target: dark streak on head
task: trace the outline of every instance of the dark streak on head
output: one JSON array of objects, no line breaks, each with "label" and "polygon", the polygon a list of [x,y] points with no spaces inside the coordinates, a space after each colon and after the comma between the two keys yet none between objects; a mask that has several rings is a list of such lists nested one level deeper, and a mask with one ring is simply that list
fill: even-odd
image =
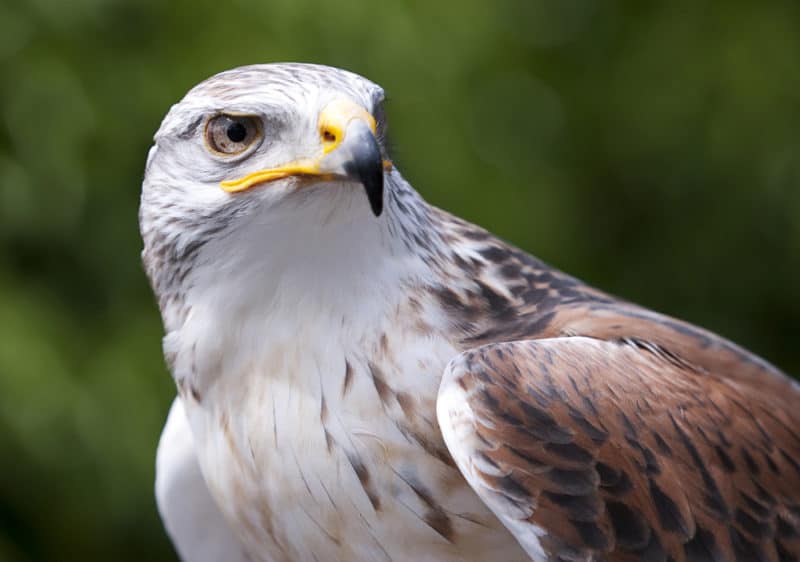
[{"label": "dark streak on head", "polygon": [[205,115],[201,114],[196,117],[186,128],[177,135],[179,139],[186,140],[191,139],[194,135],[197,128],[204,121]]}]

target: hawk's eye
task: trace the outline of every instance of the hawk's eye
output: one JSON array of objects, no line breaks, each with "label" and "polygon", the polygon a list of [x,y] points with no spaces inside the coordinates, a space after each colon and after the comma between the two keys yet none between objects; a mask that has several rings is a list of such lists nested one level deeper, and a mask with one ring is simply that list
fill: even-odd
[{"label": "hawk's eye", "polygon": [[220,114],[210,119],[206,126],[206,143],[214,152],[226,155],[238,155],[254,144],[261,136],[261,130],[260,121],[257,117],[240,115]]}]

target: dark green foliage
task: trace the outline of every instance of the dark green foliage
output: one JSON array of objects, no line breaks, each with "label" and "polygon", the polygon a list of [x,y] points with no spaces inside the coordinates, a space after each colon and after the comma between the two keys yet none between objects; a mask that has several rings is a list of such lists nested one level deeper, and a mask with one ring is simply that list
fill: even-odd
[{"label": "dark green foliage", "polygon": [[140,265],[136,210],[145,154],[163,113],[193,84],[220,70],[247,63],[287,60],[319,62],[349,68],[386,87],[395,159],[408,178],[432,202],[487,227],[551,263],[606,290],[713,329],[749,347],[790,372],[800,372],[800,5],[795,1],[679,0],[657,3],[628,0],[462,0],[386,2],[154,0],[0,1],[0,560],[174,560],[157,516],[152,493],[154,450],[173,390],[160,356],[160,321]]}]

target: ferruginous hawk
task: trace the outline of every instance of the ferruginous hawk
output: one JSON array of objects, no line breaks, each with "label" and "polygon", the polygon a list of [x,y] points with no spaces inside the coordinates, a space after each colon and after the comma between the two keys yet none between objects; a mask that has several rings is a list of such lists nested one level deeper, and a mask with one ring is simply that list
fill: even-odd
[{"label": "ferruginous hawk", "polygon": [[800,392],[797,385],[770,364],[710,332],[614,298],[562,273],[476,227],[427,204],[393,166],[386,151],[382,88],[355,74],[321,65],[278,64],[244,67],[216,75],[192,89],[165,117],[148,157],[140,211],[144,263],[164,317],[164,354],[179,391],[159,449],[158,498],[165,525],[185,560],[324,561],[788,561],[800,558]]}]

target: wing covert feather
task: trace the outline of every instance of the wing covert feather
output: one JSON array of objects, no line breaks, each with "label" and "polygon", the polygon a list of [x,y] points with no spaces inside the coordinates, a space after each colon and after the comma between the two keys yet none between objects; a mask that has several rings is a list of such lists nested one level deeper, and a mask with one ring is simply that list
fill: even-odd
[{"label": "wing covert feather", "polygon": [[632,341],[608,341],[586,337],[562,337],[488,344],[460,354],[446,367],[436,411],[448,448],[471,486],[537,561],[782,562],[800,560],[800,413],[789,405],[800,406],[795,387],[787,385],[788,395],[773,399],[743,379],[703,369]]}]

